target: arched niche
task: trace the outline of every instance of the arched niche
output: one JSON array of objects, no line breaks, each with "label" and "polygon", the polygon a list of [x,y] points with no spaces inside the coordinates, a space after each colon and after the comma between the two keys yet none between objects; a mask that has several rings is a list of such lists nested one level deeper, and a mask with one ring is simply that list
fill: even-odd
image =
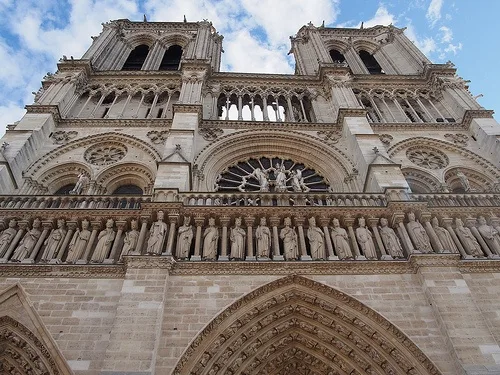
[{"label": "arched niche", "polygon": [[264,285],[233,303],[210,322],[191,343],[178,362],[172,374],[178,375],[241,374],[297,375],[302,374],[318,375],[341,374],[391,374],[436,375],[441,373],[430,360],[408,337],[381,315],[355,299],[339,291],[301,276],[289,276]]},{"label": "arched niche", "polygon": [[434,176],[426,172],[416,168],[403,168],[402,172],[409,185],[412,192],[421,194],[428,193],[437,192],[440,190],[441,184],[439,180]]},{"label": "arched niche", "polygon": [[444,180],[450,192],[455,193],[478,192],[484,192],[493,191],[494,181],[480,171],[464,167],[453,167],[446,170],[444,174]]},{"label": "arched niche", "polygon": [[132,185],[142,190],[145,194],[149,194],[154,182],[156,171],[151,170],[148,166],[137,163],[124,163],[113,165],[101,172],[96,178],[96,189],[102,194],[113,194],[119,187],[127,185]]},{"label": "arched niche", "polygon": [[259,157],[289,159],[302,164],[306,167],[314,170],[321,175],[334,191],[343,191],[343,181],[352,171],[355,166],[344,153],[333,146],[328,146],[317,139],[301,133],[290,131],[286,132],[269,130],[263,131],[243,131],[220,138],[203,149],[196,157],[194,163],[205,178],[196,189],[202,191],[212,191],[220,174],[229,167],[243,160]]},{"label": "arched niche", "polygon": [[[72,162],[68,163],[59,164],[47,170],[39,175],[36,180],[43,186],[47,188],[48,194],[59,194],[63,195],[65,194],[61,189],[64,187],[68,187],[71,185],[76,185],[80,175],[84,174],[91,178],[92,174],[92,169],[82,163]],[[85,191],[86,187],[82,190]]]},{"label": "arched niche", "polygon": [[145,44],[140,44],[133,49],[130,53],[121,70],[141,70],[142,67],[149,53],[149,46]]},{"label": "arched niche", "polygon": [[159,70],[178,70],[182,55],[183,51],[182,46],[175,44],[169,47],[165,52],[161,61],[159,68]]}]

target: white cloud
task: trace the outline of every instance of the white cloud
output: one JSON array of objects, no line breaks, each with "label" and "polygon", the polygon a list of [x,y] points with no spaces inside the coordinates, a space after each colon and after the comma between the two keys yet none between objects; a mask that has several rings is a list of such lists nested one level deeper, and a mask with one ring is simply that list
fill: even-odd
[{"label": "white cloud", "polygon": [[376,11],[375,15],[370,19],[364,22],[364,27],[371,27],[379,25],[386,25],[394,24],[396,23],[396,19],[394,15],[390,13],[389,12],[386,7],[382,4],[381,4]]},{"label": "white cloud", "polygon": [[437,44],[435,40],[431,37],[422,37],[418,35],[413,25],[409,23],[405,31],[406,36],[424,53],[429,58],[430,54],[437,50]]},{"label": "white cloud", "polygon": [[426,16],[432,26],[434,26],[436,23],[441,17],[441,11],[443,4],[444,0],[431,0],[431,2],[427,10]]},{"label": "white cloud", "polygon": [[452,41],[453,39],[453,33],[451,29],[445,26],[441,26],[439,29],[443,34],[441,38],[441,42],[444,43],[448,43]]},{"label": "white cloud", "polygon": [[13,123],[20,120],[22,116],[23,116],[25,112],[24,108],[13,102],[9,102],[3,105],[0,105],[0,118],[3,126],[0,126],[0,137],[4,136],[5,130],[5,126]]}]

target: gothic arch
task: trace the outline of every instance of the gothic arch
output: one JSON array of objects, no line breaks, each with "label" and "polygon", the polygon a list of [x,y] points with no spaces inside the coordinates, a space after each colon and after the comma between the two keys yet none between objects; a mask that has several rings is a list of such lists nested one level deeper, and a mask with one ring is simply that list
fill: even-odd
[{"label": "gothic arch", "polygon": [[139,33],[129,34],[129,35],[125,37],[125,42],[133,48],[130,49],[134,49],[137,46],[142,44],[146,45],[151,49],[157,39],[157,37],[153,35],[148,33],[141,32]]},{"label": "gothic arch", "polygon": [[380,46],[371,40],[362,39],[358,39],[358,40],[353,41],[353,47],[357,54],[358,52],[359,54],[360,50],[364,50],[372,55],[376,53],[379,47]]},{"label": "gothic arch", "polygon": [[138,186],[147,194],[149,193],[154,183],[156,171],[152,171],[148,166],[137,163],[120,163],[112,166],[102,171],[96,178],[97,189],[103,191],[107,194],[110,194],[120,186],[129,184]]},{"label": "gothic arch", "polygon": [[[228,135],[220,138],[213,143],[202,149],[193,162],[204,175],[204,187],[200,187],[200,191],[210,191],[213,187],[219,174],[226,168],[240,161],[261,156],[270,157],[278,157],[302,163],[308,167],[315,170],[328,181],[331,185],[335,182],[342,181],[350,174],[355,166],[343,152],[333,146],[327,146],[317,139],[305,134],[291,131],[287,132],[267,130],[249,130]],[[315,156],[319,154],[324,155],[321,159]]]},{"label": "gothic arch", "polygon": [[494,180],[493,180],[479,171],[470,168],[464,167],[452,167],[445,170],[444,175],[444,180],[448,187],[451,192],[465,192],[465,188],[457,175],[457,172],[462,172],[466,176],[472,190],[477,192],[488,191],[493,191]]},{"label": "gothic arch", "polygon": [[379,314],[355,299],[328,286],[300,276],[289,276],[272,282],[259,288],[236,301],[211,321],[193,341],[183,354],[173,371],[173,375],[243,374],[247,375],[263,373],[277,375],[287,375],[305,374],[301,370],[305,367],[310,375],[349,374],[390,374],[439,375],[439,371],[429,359],[405,334]]},{"label": "gothic arch", "polygon": [[[465,159],[468,159],[476,164],[478,170],[480,170],[484,177],[492,181],[500,180],[500,171],[489,161],[473,152],[449,142],[427,137],[417,137],[404,140],[394,144],[388,150],[389,157],[394,160],[397,153],[413,147],[432,148],[440,150],[444,152],[456,154]],[[443,169],[438,179],[445,182],[445,174],[448,169],[460,167],[456,165],[450,165],[447,169]],[[468,168],[472,168],[469,164]]]},{"label": "gothic arch", "polygon": [[46,171],[38,177],[38,182],[47,188],[49,194],[53,194],[60,188],[69,184],[76,184],[78,177],[81,173],[85,173],[91,179],[93,179],[93,173],[91,168],[84,164],[79,162],[71,162],[58,165]]},{"label": "gothic arch", "polygon": [[186,35],[178,34],[167,34],[169,35],[162,36],[159,40],[160,44],[161,43],[167,48],[171,46],[176,44],[180,46],[185,50],[190,41],[190,40]]},{"label": "gothic arch", "polygon": [[436,177],[429,173],[418,168],[403,168],[402,172],[406,179],[413,193],[425,193],[438,192],[440,189],[441,183]]},{"label": "gothic arch", "polygon": [[347,43],[337,39],[332,39],[324,41],[325,47],[329,52],[331,49],[335,49],[345,55],[349,48],[349,46]]},{"label": "gothic arch", "polygon": [[[49,164],[54,163],[55,159],[59,158],[64,155],[74,150],[99,143],[122,144],[141,150],[145,155],[150,157],[151,161],[157,162],[161,160],[161,157],[157,150],[156,150],[144,141],[136,137],[129,135],[112,132],[108,132],[106,133],[101,133],[88,136],[75,140],[69,142],[47,153],[31,165],[26,171],[24,176],[36,179],[43,173],[44,167]],[[64,162],[68,161],[66,158]]]}]

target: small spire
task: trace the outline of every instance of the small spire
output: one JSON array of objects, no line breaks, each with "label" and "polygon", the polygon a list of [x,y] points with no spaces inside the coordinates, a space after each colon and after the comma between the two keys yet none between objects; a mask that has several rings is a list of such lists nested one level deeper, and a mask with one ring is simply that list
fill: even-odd
[{"label": "small spire", "polygon": [[364,22],[362,22],[360,28],[360,29],[364,29]]},{"label": "small spire", "polygon": [[321,27],[323,27],[324,29],[325,25],[325,20],[323,20],[322,23]]},{"label": "small spire", "polygon": [[144,14],[143,17],[143,22],[148,22],[146,14]]},{"label": "small spire", "polygon": [[184,15],[183,21],[186,22],[187,22],[186,16]]}]

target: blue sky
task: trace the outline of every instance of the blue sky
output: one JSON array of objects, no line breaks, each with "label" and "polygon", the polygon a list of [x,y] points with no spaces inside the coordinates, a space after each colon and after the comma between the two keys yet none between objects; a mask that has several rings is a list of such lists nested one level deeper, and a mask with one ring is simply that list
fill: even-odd
[{"label": "blue sky", "polygon": [[397,0],[387,1],[365,0],[122,0],[0,0],[0,58],[2,62],[0,69],[0,137],[4,132],[5,126],[20,119],[24,113],[23,105],[33,103],[32,92],[36,92],[45,73],[55,71],[57,60],[64,55],[80,58],[91,43],[90,35],[98,35],[102,28],[101,23],[113,19],[124,18],[140,21],[146,13],[149,21],[181,21],[185,14],[189,22],[208,19],[224,37],[222,71],[236,71],[274,73],[293,73],[293,56],[287,54],[290,48],[289,37],[310,20],[317,26],[324,21],[327,27],[358,27],[362,21],[367,27],[379,24],[407,27],[406,34],[433,62],[442,63],[451,60],[458,69],[458,74],[467,80],[471,80],[470,89],[473,95],[484,94],[478,100],[483,107],[497,111],[496,118],[500,118],[500,106],[496,91],[500,84],[498,69],[500,53],[497,25],[500,8],[500,0]]}]

